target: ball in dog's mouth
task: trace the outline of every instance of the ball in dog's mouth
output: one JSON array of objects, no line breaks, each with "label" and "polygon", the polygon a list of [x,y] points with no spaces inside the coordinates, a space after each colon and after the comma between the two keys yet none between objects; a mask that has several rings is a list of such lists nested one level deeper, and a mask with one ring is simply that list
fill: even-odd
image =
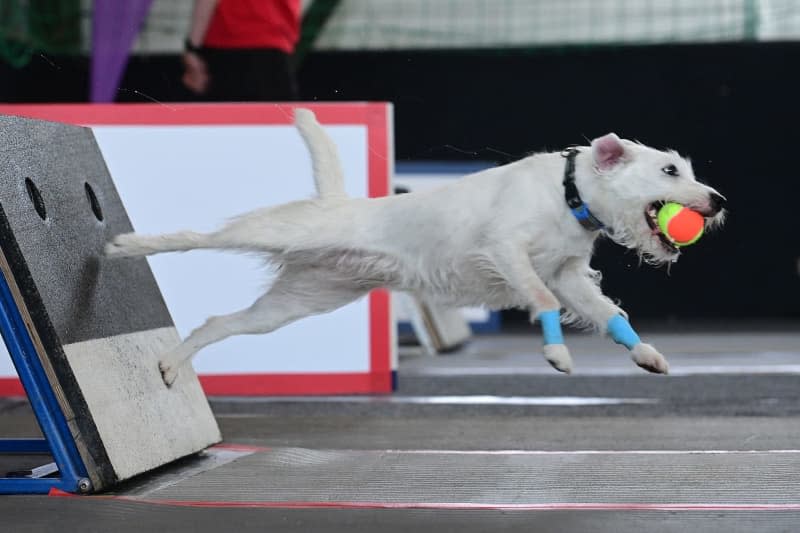
[{"label": "ball in dog's mouth", "polygon": [[660,228],[658,222],[658,211],[665,205],[666,201],[657,201],[648,205],[645,210],[644,217],[653,234],[657,236],[663,248],[670,254],[677,254],[680,252],[678,248],[671,240]]},{"label": "ball in dog's mouth", "polygon": [[[673,239],[662,230],[658,219],[659,212],[669,201],[657,201],[651,203],[645,208],[644,217],[647,224],[651,231],[651,234],[657,236],[662,247],[667,253],[677,256],[680,252],[680,248]],[[699,211],[695,211],[703,217],[703,221],[706,228],[711,221],[713,224],[714,214],[705,214]]]}]

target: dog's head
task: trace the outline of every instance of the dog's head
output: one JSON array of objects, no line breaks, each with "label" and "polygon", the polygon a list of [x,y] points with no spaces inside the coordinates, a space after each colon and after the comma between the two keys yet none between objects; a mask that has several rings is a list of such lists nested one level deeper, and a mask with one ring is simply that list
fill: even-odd
[{"label": "dog's head", "polygon": [[697,181],[690,162],[673,151],[661,151],[630,141],[621,139],[611,133],[592,141],[591,145],[593,189],[598,193],[594,201],[600,203],[605,223],[612,228],[611,238],[626,247],[636,249],[644,260],[657,264],[676,260],[680,252],[659,229],[655,217],[661,205],[666,202],[676,202],[704,215],[706,230],[714,229],[724,221],[725,198],[714,189]]}]

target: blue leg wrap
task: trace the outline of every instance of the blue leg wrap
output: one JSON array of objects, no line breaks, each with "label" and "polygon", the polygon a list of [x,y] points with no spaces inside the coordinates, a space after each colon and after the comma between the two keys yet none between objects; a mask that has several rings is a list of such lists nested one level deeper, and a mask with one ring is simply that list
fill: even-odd
[{"label": "blue leg wrap", "polygon": [[625,318],[621,315],[616,315],[609,320],[607,324],[607,330],[612,339],[619,344],[625,345],[629,350],[641,342],[639,337]]},{"label": "blue leg wrap", "polygon": [[563,336],[560,323],[560,314],[558,310],[543,311],[537,316],[541,323],[544,340],[544,345],[553,344],[564,344]]}]

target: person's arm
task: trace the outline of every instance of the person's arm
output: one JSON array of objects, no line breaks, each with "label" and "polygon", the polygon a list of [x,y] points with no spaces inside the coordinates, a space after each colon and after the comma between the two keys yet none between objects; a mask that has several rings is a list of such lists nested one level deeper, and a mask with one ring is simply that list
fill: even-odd
[{"label": "person's arm", "polygon": [[195,0],[189,32],[187,38],[186,49],[183,54],[184,72],[182,79],[183,83],[189,90],[201,95],[207,91],[210,79],[206,63],[202,57],[196,52],[202,44],[210,22],[219,0]]},{"label": "person's arm", "polygon": [[199,48],[202,44],[213,14],[219,0],[195,0],[194,5],[189,33],[187,37],[192,46]]}]

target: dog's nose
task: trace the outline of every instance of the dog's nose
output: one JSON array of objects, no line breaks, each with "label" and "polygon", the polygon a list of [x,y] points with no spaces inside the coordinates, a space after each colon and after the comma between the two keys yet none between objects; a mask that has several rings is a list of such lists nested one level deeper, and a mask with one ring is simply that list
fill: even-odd
[{"label": "dog's nose", "polygon": [[710,198],[710,206],[712,210],[713,210],[715,214],[720,212],[726,205],[727,201],[725,197],[716,193],[711,193]]}]

